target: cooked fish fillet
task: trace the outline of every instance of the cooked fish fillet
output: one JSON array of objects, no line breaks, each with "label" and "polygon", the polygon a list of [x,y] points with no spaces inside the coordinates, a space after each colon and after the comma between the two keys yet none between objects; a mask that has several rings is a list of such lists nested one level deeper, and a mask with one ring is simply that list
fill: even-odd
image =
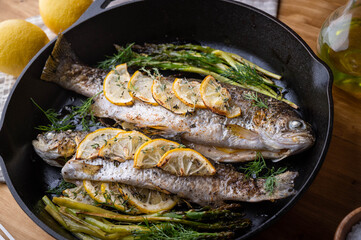
[{"label": "cooked fish fillet", "polygon": [[97,181],[118,182],[139,187],[164,191],[174,194],[181,198],[187,199],[200,205],[215,204],[221,204],[226,200],[257,202],[267,200],[281,199],[289,196],[295,194],[295,190],[293,189],[294,179],[299,173],[289,171],[276,176],[276,183],[273,194],[266,190],[265,179],[258,179],[246,178],[244,174],[236,171],[232,167],[221,164],[215,165],[217,172],[214,176],[188,176],[188,177],[172,175],[160,169],[155,168],[147,169],[137,169],[133,167],[133,161],[120,162],[103,160],[99,158],[94,160],[71,160],[66,163],[62,170],[62,174],[65,180],[80,180],[84,179]]},{"label": "cooked fish fillet", "polygon": [[[270,158],[281,159],[289,155],[297,153],[306,149],[313,145],[314,141],[313,133],[310,125],[302,120],[293,108],[282,102],[258,93],[258,97],[268,104],[268,109],[255,107],[252,100],[246,99],[243,95],[252,92],[232,85],[222,84],[230,93],[234,102],[240,107],[242,112],[241,116],[232,119],[214,113],[208,109],[198,109],[193,114],[178,115],[160,106],[155,106],[136,100],[132,106],[119,106],[111,103],[101,94],[96,98],[92,109],[94,114],[99,117],[105,117],[134,124],[138,127],[151,127],[164,130],[164,134],[179,135],[187,141],[203,145],[237,149],[242,149],[272,152],[281,154],[269,154]],[[44,80],[54,82],[68,89],[88,97],[94,96],[102,90],[102,84],[107,71],[83,65],[72,51],[69,43],[60,35],[52,54],[47,61],[41,77]],[[253,160],[253,154],[243,155],[242,159]]]}]

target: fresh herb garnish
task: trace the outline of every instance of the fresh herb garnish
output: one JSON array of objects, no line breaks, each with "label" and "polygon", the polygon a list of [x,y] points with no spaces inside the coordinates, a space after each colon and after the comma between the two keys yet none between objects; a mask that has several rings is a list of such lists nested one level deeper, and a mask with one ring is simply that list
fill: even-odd
[{"label": "fresh herb garnish", "polygon": [[67,189],[76,187],[76,185],[72,183],[67,182],[62,179],[60,183],[55,187],[46,191],[47,193],[54,194],[58,195],[58,196],[62,194],[63,191]]},{"label": "fresh herb garnish", "polygon": [[107,59],[98,63],[98,68],[105,69],[110,69],[113,67],[118,64],[125,63],[131,60],[132,59],[134,54],[133,55],[132,46],[135,44],[133,43],[128,45],[124,48],[120,47],[117,53],[116,53],[112,56],[106,56]]},{"label": "fresh herb garnish", "polygon": [[268,105],[262,101],[262,99],[258,97],[257,93],[248,93],[243,95],[245,99],[253,101],[253,106],[255,107],[264,108],[268,109]]},{"label": "fresh herb garnish", "polygon": [[261,153],[257,152],[256,158],[255,160],[251,162],[246,164],[245,167],[241,167],[240,169],[245,171],[244,172],[246,178],[252,178],[256,179],[260,178],[265,179],[265,190],[271,194],[274,192],[274,189],[277,183],[276,178],[276,176],[286,171],[287,169],[286,167],[275,169],[274,167],[270,168],[268,168],[264,159]]},{"label": "fresh herb garnish", "polygon": [[146,221],[146,223],[150,230],[149,232],[138,232],[140,233],[135,232],[135,239],[144,240],[184,240],[207,239],[218,239],[224,235],[228,235],[221,232],[208,233],[198,232],[190,228],[185,227],[181,224],[171,223],[154,224],[150,226]]},{"label": "fresh herb garnish", "polygon": [[70,113],[64,116],[65,117],[60,117],[60,114],[55,112],[53,109],[43,110],[32,98],[30,99],[36,107],[42,111],[46,117],[51,123],[47,125],[42,125],[35,128],[42,131],[65,131],[71,129],[75,129],[75,124],[73,123],[77,120],[80,120],[80,123],[84,131],[89,131],[90,126],[95,126],[96,124],[95,118],[90,108],[93,102],[93,99],[101,93],[101,92],[88,99],[83,101],[81,105],[72,107]]},{"label": "fresh herb garnish", "polygon": [[287,169],[286,167],[280,168],[279,167],[276,171],[274,167],[272,167],[265,176],[264,178],[266,179],[265,184],[265,190],[271,194],[274,192],[274,188],[275,188],[277,183],[276,176],[286,171]]}]

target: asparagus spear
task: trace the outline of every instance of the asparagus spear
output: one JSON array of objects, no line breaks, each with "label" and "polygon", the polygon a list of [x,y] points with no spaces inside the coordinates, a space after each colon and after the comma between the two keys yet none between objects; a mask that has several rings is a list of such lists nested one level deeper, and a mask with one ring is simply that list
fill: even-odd
[{"label": "asparagus spear", "polygon": [[274,82],[264,76],[272,77],[279,80],[281,76],[270,72],[254,64],[235,54],[203,46],[188,44],[184,45],[162,44],[158,45],[150,44],[146,44],[143,46],[132,46],[141,53],[133,52],[131,46],[125,48],[120,48],[118,53],[106,60],[100,63],[98,67],[105,68],[111,68],[110,64],[127,62],[128,66],[149,67],[158,68],[164,70],[173,70],[197,73],[204,75],[212,75],[219,81],[235,85],[258,92],[286,103],[297,109],[297,105],[283,98],[282,95],[277,94],[272,88],[282,89],[274,84]]}]

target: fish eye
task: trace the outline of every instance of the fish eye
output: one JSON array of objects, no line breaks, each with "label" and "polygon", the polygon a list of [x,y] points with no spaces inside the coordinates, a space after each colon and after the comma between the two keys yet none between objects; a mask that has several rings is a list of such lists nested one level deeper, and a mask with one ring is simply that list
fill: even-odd
[{"label": "fish eye", "polygon": [[297,120],[293,120],[289,122],[289,128],[292,129],[303,129],[304,127],[304,123],[301,121]]}]

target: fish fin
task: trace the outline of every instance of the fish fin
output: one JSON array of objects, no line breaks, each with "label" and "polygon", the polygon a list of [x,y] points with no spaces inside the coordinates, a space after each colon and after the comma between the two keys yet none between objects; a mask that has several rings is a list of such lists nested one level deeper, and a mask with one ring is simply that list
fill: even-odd
[{"label": "fish fin", "polygon": [[231,133],[232,134],[242,139],[253,140],[257,139],[259,137],[258,133],[242,127],[238,125],[233,124],[229,124],[225,126]]},{"label": "fish fin", "polygon": [[[52,52],[46,62],[41,76],[41,79],[47,81],[55,81],[59,78],[57,73],[60,71],[67,70],[63,68],[70,67],[72,64],[80,62],[78,58],[73,51],[70,44],[61,33],[59,35]],[[68,64],[63,64],[63,63],[67,63]]]}]

